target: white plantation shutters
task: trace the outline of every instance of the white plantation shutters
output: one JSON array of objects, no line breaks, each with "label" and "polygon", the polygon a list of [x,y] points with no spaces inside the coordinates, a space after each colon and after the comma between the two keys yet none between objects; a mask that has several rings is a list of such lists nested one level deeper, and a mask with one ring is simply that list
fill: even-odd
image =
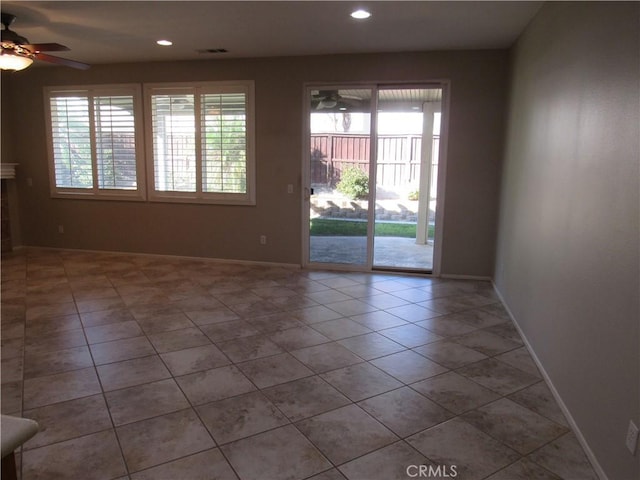
[{"label": "white plantation shutters", "polygon": [[100,96],[94,98],[94,113],[96,153],[98,184],[99,188],[106,189],[116,189],[135,190],[137,186],[136,172],[137,172],[134,116],[133,115],[134,107],[133,96]]},{"label": "white plantation shutters", "polygon": [[252,139],[253,131],[253,82],[238,82],[233,84],[208,83],[202,84],[147,86],[145,98],[151,112],[151,126],[149,148],[153,153],[150,176],[153,180],[152,198],[157,200],[214,203],[243,204],[254,204],[254,159]]},{"label": "white plantation shutters", "polygon": [[246,135],[247,131],[246,94],[242,93],[229,93],[225,94],[202,94],[201,123],[203,130],[202,142],[203,172],[202,187],[204,192],[235,193],[246,194],[247,155],[246,157],[247,143]]},{"label": "white plantation shutters", "polygon": [[74,96],[72,97],[52,97],[50,101],[51,119],[55,180],[56,187],[69,188],[80,188],[89,189],[93,187],[92,173],[91,142],[89,110],[89,101],[87,97]]},{"label": "white plantation shutters", "polygon": [[50,161],[52,192],[55,196],[79,195],[89,197],[143,198],[144,192],[140,185],[139,167],[142,156],[142,143],[137,138],[140,96],[138,87],[124,86],[106,88],[102,87],[67,90],[46,89],[45,94],[48,108]]},{"label": "white plantation shutters", "polygon": [[255,205],[254,88],[253,81],[237,81],[232,83],[224,82],[66,87],[45,87],[45,101],[48,125],[48,138],[51,192],[53,197],[141,200],[175,202]]},{"label": "white plantation shutters", "polygon": [[196,158],[194,106],[194,96],[187,94],[161,94],[151,96],[152,113],[154,180],[155,190],[163,192],[196,192]]}]

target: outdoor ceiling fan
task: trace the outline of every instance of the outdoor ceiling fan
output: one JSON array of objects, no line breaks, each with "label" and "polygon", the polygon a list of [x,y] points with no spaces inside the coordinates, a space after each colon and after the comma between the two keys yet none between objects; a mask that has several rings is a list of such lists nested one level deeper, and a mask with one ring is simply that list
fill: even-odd
[{"label": "outdoor ceiling fan", "polygon": [[5,28],[1,31],[0,56],[0,69],[14,71],[22,70],[28,67],[32,64],[34,59],[37,60],[63,65],[79,69],[88,69],[91,65],[75,61],[50,55],[42,52],[57,51],[66,51],[71,50],[67,47],[57,43],[47,43],[31,44],[26,38],[19,35],[9,28],[15,19],[15,15],[2,12],[1,15],[1,22]]},{"label": "outdoor ceiling fan", "polygon": [[312,95],[312,107],[316,110],[321,110],[325,109],[330,110],[347,110],[351,108],[356,108],[361,107],[363,103],[363,99],[355,96],[344,95],[340,95],[337,90],[320,90],[317,95]]}]

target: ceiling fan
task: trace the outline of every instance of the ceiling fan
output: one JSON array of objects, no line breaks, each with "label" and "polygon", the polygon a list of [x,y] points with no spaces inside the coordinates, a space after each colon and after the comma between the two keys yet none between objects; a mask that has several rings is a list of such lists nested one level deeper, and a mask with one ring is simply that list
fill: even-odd
[{"label": "ceiling fan", "polygon": [[343,111],[355,108],[363,107],[363,99],[355,96],[345,95],[340,95],[337,90],[321,90],[316,94],[312,95],[312,101],[311,99],[312,107],[316,110],[321,110],[325,109],[330,110],[339,110]]},{"label": "ceiling fan", "polygon": [[26,38],[19,35],[9,28],[15,19],[15,15],[5,13],[1,13],[1,22],[5,28],[1,31],[0,69],[5,70],[18,71],[26,68],[32,64],[34,59],[37,60],[63,65],[84,70],[90,68],[90,65],[83,63],[50,55],[42,52],[59,51],[68,51],[69,47],[56,43],[49,43],[31,44]]}]

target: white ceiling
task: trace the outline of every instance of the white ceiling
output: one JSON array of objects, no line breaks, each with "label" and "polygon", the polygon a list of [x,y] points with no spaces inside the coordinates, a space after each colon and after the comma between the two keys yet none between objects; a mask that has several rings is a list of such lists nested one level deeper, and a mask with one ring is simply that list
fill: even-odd
[{"label": "white ceiling", "polygon": [[[422,51],[429,50],[507,48],[514,42],[541,6],[542,2],[500,1],[443,2],[433,1],[206,1],[2,1],[2,12],[18,15],[12,29],[33,43],[57,42],[70,47],[72,51],[53,54],[92,64],[149,61],[380,52]],[[362,5],[372,12],[372,18],[362,21],[353,20],[348,13]],[[171,39],[173,47],[159,47],[154,42],[161,38]],[[226,48],[228,53],[200,53],[196,50]]]}]

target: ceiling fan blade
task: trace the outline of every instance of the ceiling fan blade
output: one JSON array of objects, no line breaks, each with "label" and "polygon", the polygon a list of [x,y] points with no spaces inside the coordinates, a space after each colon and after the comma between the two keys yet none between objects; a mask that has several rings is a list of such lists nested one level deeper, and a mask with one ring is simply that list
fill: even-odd
[{"label": "ceiling fan blade", "polygon": [[36,53],[35,56],[36,59],[48,62],[67,66],[78,69],[85,70],[90,68],[90,65],[72,60],[67,59],[53,56],[47,54],[41,53]]},{"label": "ceiling fan blade", "polygon": [[37,44],[26,44],[21,46],[35,53],[39,52],[54,51],[67,51],[71,49],[63,45],[56,43],[39,43]]}]

